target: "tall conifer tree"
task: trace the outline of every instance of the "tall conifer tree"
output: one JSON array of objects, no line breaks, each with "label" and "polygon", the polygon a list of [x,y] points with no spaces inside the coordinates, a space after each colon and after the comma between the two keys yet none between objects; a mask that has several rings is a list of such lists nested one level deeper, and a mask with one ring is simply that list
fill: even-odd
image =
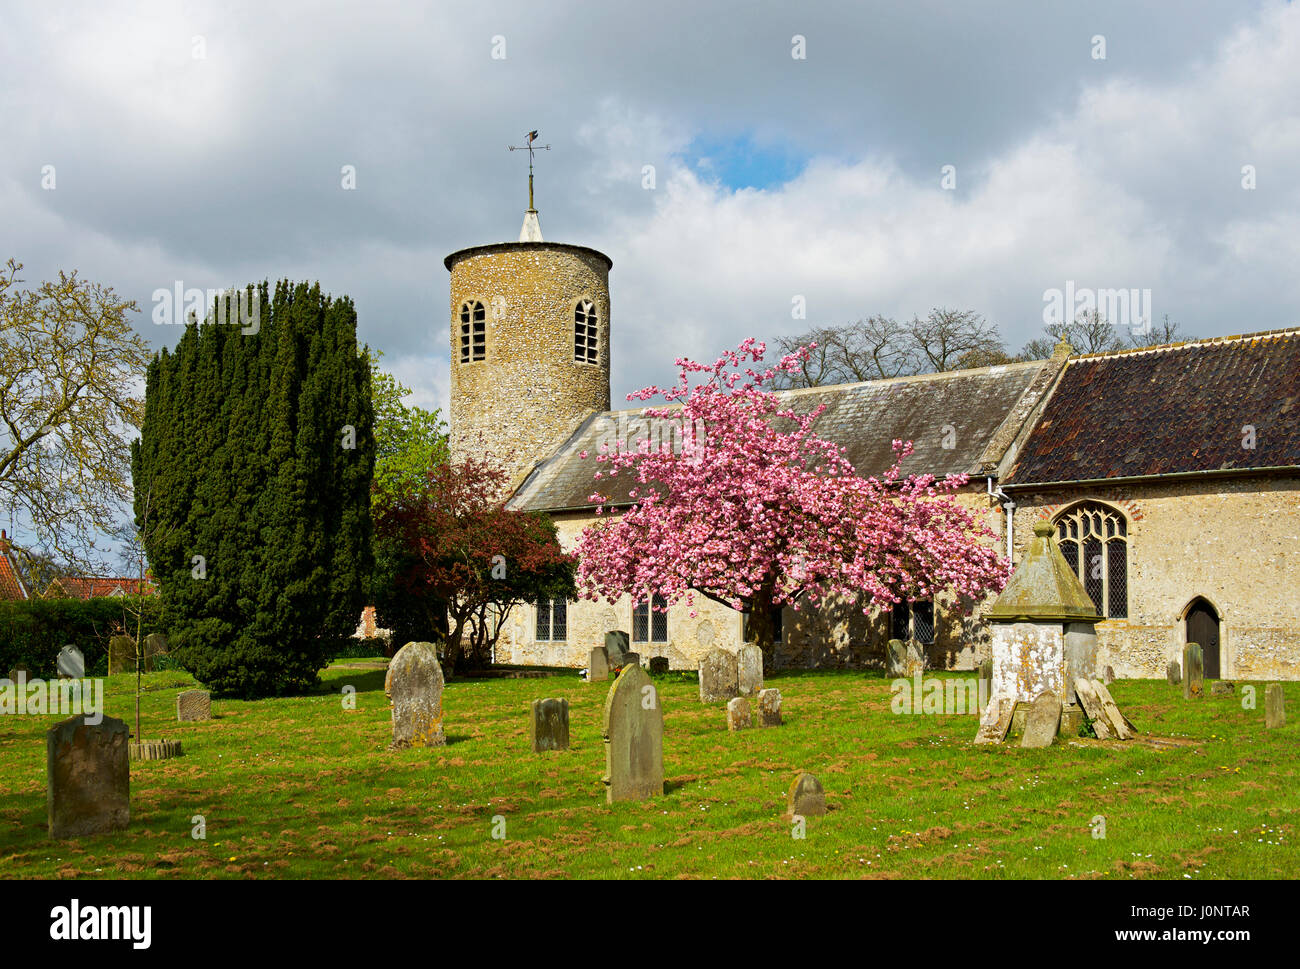
[{"label": "tall conifer tree", "polygon": [[164,600],[173,657],[213,689],[247,697],[297,692],[316,682],[317,672],[354,630],[367,597],[371,560],[370,488],[374,461],[369,365],[356,344],[356,311],[348,297],[324,297],[318,285],[280,281],[272,294],[266,283],[247,293],[258,305],[257,333],[236,318],[188,324],[174,351],[158,353],[148,368],[143,432],[133,448],[133,474],[139,518],[141,495],[152,493],[152,513],[160,523],[146,551]]}]

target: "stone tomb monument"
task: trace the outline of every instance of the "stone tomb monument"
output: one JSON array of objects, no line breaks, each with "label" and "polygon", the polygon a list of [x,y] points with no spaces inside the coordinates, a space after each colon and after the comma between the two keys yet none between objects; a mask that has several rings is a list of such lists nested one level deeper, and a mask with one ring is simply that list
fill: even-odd
[{"label": "stone tomb monument", "polygon": [[553,751],[561,751],[569,749],[569,705],[567,699],[546,698],[532,701],[530,725],[530,743],[532,752]]},{"label": "stone tomb monument", "polygon": [[602,780],[606,788],[607,804],[630,800],[643,800],[663,794],[664,778],[662,746],[663,736],[663,716],[659,695],[648,674],[637,664],[625,668],[610,688],[604,707],[603,732],[605,750],[606,772]]},{"label": "stone tomb monument", "polygon": [[[1045,696],[1061,706],[1055,732],[1072,737],[1082,724],[1083,713],[1075,698],[1075,679],[1093,680],[1096,676],[1096,624],[1100,619],[1085,589],[1055,544],[1051,523],[1042,520],[1034,525],[1034,539],[1004,590],[986,615],[992,629],[992,672],[991,695],[981,721],[977,742],[1000,742],[1020,705],[1028,707]],[[1041,735],[1043,722],[1053,708],[1047,699],[1039,705],[1034,739]]]},{"label": "stone tomb monument", "polygon": [[47,732],[47,815],[49,836],[56,839],[72,838],[125,829],[130,821],[129,788],[128,727],[123,721],[105,716],[98,725],[89,724],[83,714],[58,723]]},{"label": "stone tomb monument", "polygon": [[85,677],[85,669],[84,656],[78,648],[72,645],[67,645],[60,650],[57,659],[57,671],[60,678],[81,679]]},{"label": "stone tomb monument", "polygon": [[410,642],[398,651],[390,663],[387,678],[392,704],[392,739],[390,749],[443,746],[446,742],[443,726],[442,699],[444,680],[434,645],[424,642]]},{"label": "stone tomb monument", "polygon": [[729,700],[739,695],[738,671],[736,655],[715,646],[699,662],[699,685],[701,702],[712,702]]}]

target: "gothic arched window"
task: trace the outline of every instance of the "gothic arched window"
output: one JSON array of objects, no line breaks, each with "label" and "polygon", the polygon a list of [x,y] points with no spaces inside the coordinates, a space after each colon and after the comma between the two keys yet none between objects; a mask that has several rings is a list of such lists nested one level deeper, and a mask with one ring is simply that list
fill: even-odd
[{"label": "gothic arched window", "polygon": [[486,350],[486,314],[484,304],[476,299],[463,303],[460,312],[461,333],[460,362],[465,363],[481,361],[485,360]]},{"label": "gothic arched window", "polygon": [[1057,540],[1062,553],[1083,584],[1100,616],[1104,618],[1128,618],[1127,582],[1128,572],[1127,559],[1128,545],[1126,520],[1121,514],[1099,503],[1086,502],[1069,509],[1056,519]]},{"label": "gothic arched window", "polygon": [[575,305],[574,346],[574,362],[585,363],[598,363],[598,311],[593,301],[584,298]]}]

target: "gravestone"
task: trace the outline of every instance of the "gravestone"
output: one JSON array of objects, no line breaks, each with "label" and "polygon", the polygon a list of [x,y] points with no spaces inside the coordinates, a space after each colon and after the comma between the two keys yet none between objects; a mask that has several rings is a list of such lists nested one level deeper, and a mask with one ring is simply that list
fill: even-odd
[{"label": "gravestone", "polygon": [[129,789],[128,727],[123,721],[105,716],[98,725],[87,724],[85,714],[59,722],[47,732],[47,817],[49,836],[56,839],[72,838],[125,829],[130,818]]},{"label": "gravestone", "polygon": [[134,640],[128,636],[118,635],[110,638],[108,671],[110,675],[134,672],[136,667],[135,644]]},{"label": "gravestone", "polygon": [[1102,679],[1104,684],[1108,686],[1112,684],[1116,679],[1112,666],[1108,665],[1104,669]]},{"label": "gravestone", "polygon": [[640,655],[636,652],[625,652],[622,657],[622,666],[640,666]]},{"label": "gravestone", "polygon": [[895,677],[904,677],[907,666],[907,650],[905,644],[899,639],[890,639],[887,644],[887,667],[889,675]]},{"label": "gravestone", "polygon": [[434,645],[424,642],[412,642],[405,645],[391,660],[389,671],[392,706],[392,723],[393,739],[389,749],[444,746],[446,742],[443,726],[442,699],[444,680]]},{"label": "gravestone", "polygon": [[57,667],[58,675],[62,678],[80,679],[85,677],[85,669],[84,656],[78,648],[72,645],[67,645],[60,650],[57,659]]},{"label": "gravestone", "polygon": [[977,709],[982,713],[992,694],[993,659],[988,659],[981,662],[978,672],[977,687]]},{"label": "gravestone", "polygon": [[735,655],[721,648],[713,648],[701,660],[699,666],[699,685],[701,702],[713,702],[721,700],[729,700],[739,694],[737,665]]},{"label": "gravestone", "polygon": [[177,697],[177,720],[181,722],[192,722],[205,721],[211,719],[211,701],[209,692],[200,690],[191,690],[180,693]]},{"label": "gravestone", "polygon": [[1221,681],[1215,681],[1211,684],[1210,695],[1216,696],[1233,695],[1235,687],[1233,682]]},{"label": "gravestone", "polygon": [[1050,746],[1057,734],[1060,722],[1062,707],[1060,699],[1053,694],[1043,693],[1029,705],[1024,732],[1020,746],[1026,748],[1038,748]]},{"label": "gravestone", "polygon": [[650,658],[649,665],[649,669],[652,674],[666,674],[669,670],[669,661],[668,657],[659,656]]},{"label": "gravestone", "polygon": [[550,750],[560,751],[569,749],[569,705],[567,699],[546,698],[533,701],[530,725],[530,738],[532,752],[540,752]]},{"label": "gravestone", "polygon": [[992,697],[984,709],[974,743],[979,744],[999,744],[1007,737],[1017,704],[1011,697]]},{"label": "gravestone", "polygon": [[744,697],[736,697],[728,701],[727,708],[727,725],[729,730],[733,731],[752,728],[752,718],[750,706],[748,699]]},{"label": "gravestone", "polygon": [[626,666],[625,655],[630,649],[628,632],[616,630],[605,633],[605,642],[606,658],[610,668]]},{"label": "gravestone", "polygon": [[146,671],[153,671],[156,657],[167,654],[168,650],[167,638],[162,634],[154,633],[145,637],[145,645],[144,658]]},{"label": "gravestone", "polygon": [[608,681],[610,669],[608,654],[604,646],[591,649],[588,671],[588,682]]},{"label": "gravestone", "polygon": [[1265,722],[1266,728],[1278,728],[1284,726],[1285,722],[1284,693],[1282,685],[1275,683],[1267,686],[1265,696]]},{"label": "gravestone", "polygon": [[781,712],[782,696],[779,690],[774,688],[768,688],[760,691],[758,695],[758,726],[763,727],[782,726]]},{"label": "gravestone", "polygon": [[786,818],[817,816],[824,816],[827,812],[824,790],[817,778],[812,774],[804,772],[797,775],[790,788],[788,793]]},{"label": "gravestone", "polygon": [[663,739],[663,715],[658,693],[647,673],[637,664],[625,668],[610,688],[604,707],[603,729],[606,769],[602,782],[606,787],[607,803],[662,796],[664,783],[662,743]]},{"label": "gravestone", "polygon": [[29,681],[32,679],[30,671],[27,667],[20,665],[9,670],[6,678],[16,685],[21,681]]},{"label": "gravestone", "polygon": [[1179,662],[1175,659],[1168,662],[1167,669],[1167,681],[1169,685],[1179,685],[1181,681],[1181,670]]},{"label": "gravestone", "polygon": [[1203,657],[1201,645],[1194,643],[1189,643],[1184,647],[1183,662],[1183,692],[1185,700],[1202,696],[1204,691],[1203,682]]},{"label": "gravestone", "polygon": [[741,645],[736,657],[737,671],[737,686],[740,697],[755,697],[763,687],[763,655],[760,647],[752,642]]}]

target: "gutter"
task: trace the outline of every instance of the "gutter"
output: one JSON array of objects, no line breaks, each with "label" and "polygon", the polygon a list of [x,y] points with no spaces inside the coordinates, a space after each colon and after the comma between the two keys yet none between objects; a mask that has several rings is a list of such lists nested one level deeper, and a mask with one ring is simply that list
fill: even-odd
[{"label": "gutter", "polygon": [[1006,516],[1006,538],[1007,544],[1006,555],[1009,562],[1013,560],[1013,517],[1016,506],[1015,502],[999,487],[995,490],[993,485],[994,475],[988,475],[987,480],[987,492],[989,496],[999,501],[1002,506]]},{"label": "gutter", "polygon": [[[1228,477],[1245,477],[1255,475],[1300,474],[1300,465],[1251,468],[1206,469],[1194,471],[1087,479],[1065,479],[1056,481],[1008,483],[1005,488],[1020,491],[1070,486],[1096,486],[1116,484],[1144,483],[1162,481]],[[994,495],[991,484],[991,477],[989,495]]]}]

